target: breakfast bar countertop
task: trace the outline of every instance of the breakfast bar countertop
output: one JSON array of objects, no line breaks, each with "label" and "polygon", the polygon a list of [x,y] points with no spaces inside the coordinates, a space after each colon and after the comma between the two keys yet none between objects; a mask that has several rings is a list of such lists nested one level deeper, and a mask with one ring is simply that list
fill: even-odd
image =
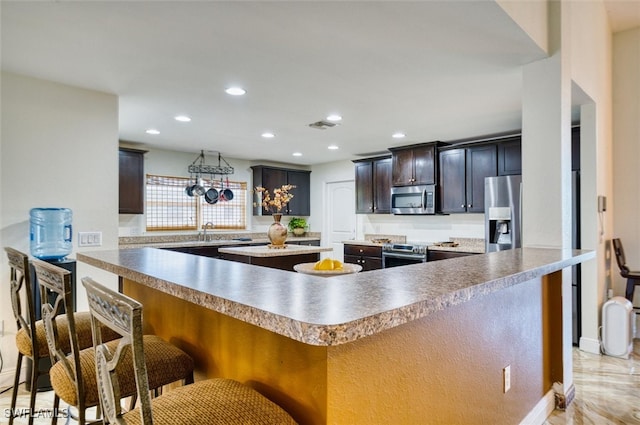
[{"label": "breakfast bar countertop", "polygon": [[353,274],[326,278],[261,267],[258,274],[256,266],[183,253],[151,248],[137,248],[77,253],[77,260],[174,296],[310,345],[327,346],[348,343],[418,319],[448,308],[525,282],[596,257],[593,251],[564,249],[524,248]]},{"label": "breakfast bar countertop", "polygon": [[233,254],[252,257],[273,257],[316,253],[332,251],[333,249],[329,247],[309,246],[305,246],[285,244],[285,248],[273,248],[269,246],[252,246],[219,248],[219,253]]}]

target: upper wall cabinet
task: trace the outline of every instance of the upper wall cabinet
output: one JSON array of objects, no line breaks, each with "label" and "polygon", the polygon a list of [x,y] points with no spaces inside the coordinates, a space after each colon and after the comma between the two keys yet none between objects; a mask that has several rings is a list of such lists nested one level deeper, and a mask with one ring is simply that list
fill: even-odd
[{"label": "upper wall cabinet", "polygon": [[498,152],[498,175],[501,176],[522,174],[521,143],[521,137],[517,136],[512,139],[503,141],[497,144]]},{"label": "upper wall cabinet", "polygon": [[485,177],[497,176],[497,148],[495,144],[442,150],[439,154],[440,166],[440,196],[443,213],[459,213],[463,212],[478,213],[484,212],[484,181]]},{"label": "upper wall cabinet", "polygon": [[437,160],[436,158],[438,142],[432,142],[428,143],[388,149],[392,152],[392,186],[405,186],[431,184],[436,184]]},{"label": "upper wall cabinet", "polygon": [[[290,184],[296,186],[291,192],[294,196],[281,212],[283,215],[302,216],[310,216],[310,171],[264,166],[251,166],[253,173],[253,187],[261,186],[268,190],[272,194],[274,189],[286,184]],[[255,203],[253,215],[272,215],[272,213],[264,210],[260,204]]]},{"label": "upper wall cabinet", "polygon": [[147,151],[125,148],[119,148],[119,214],[144,214],[144,155]]},{"label": "upper wall cabinet", "polygon": [[391,157],[379,157],[354,161],[355,167],[356,207],[356,213],[361,214],[389,214],[391,210],[390,205],[391,176],[392,164]]}]

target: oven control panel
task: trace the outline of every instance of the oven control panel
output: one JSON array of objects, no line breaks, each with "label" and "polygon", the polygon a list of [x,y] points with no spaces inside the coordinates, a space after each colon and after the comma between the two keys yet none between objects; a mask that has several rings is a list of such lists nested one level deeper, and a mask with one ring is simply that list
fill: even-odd
[{"label": "oven control panel", "polygon": [[403,253],[412,254],[410,253],[417,254],[421,254],[426,255],[427,251],[427,245],[417,244],[401,244],[387,243],[382,246],[382,250],[385,252],[392,252]]}]

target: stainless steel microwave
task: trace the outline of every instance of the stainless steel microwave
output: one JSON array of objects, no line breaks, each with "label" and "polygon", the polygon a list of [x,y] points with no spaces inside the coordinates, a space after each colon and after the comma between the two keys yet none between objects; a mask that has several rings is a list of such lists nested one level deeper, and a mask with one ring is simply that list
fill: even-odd
[{"label": "stainless steel microwave", "polygon": [[416,215],[436,214],[436,185],[418,185],[416,186],[392,187],[391,192],[391,209],[393,214]]}]

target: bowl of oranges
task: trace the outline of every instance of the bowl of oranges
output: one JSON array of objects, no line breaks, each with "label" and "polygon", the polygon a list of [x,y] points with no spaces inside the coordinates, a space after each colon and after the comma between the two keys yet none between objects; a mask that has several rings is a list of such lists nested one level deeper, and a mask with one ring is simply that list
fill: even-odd
[{"label": "bowl of oranges", "polygon": [[354,264],[340,262],[340,260],[328,258],[325,258],[314,263],[302,263],[294,266],[294,270],[301,273],[327,277],[332,276],[356,273],[362,270],[362,266]]}]

